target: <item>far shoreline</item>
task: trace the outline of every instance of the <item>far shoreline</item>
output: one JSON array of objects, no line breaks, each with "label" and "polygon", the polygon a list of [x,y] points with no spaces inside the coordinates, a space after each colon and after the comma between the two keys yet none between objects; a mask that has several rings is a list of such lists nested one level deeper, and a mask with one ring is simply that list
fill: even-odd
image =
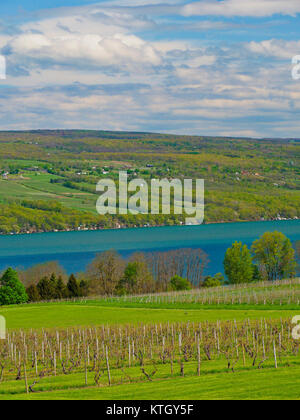
[{"label": "far shoreline", "polygon": [[175,227],[179,228],[190,227],[213,225],[226,225],[230,224],[234,225],[238,224],[253,223],[279,222],[281,222],[300,221],[300,218],[286,219],[280,218],[282,219],[253,220],[230,221],[205,222],[201,224],[197,225],[188,225],[184,224],[166,225],[144,226],[138,226],[128,227],[130,226],[122,227],[114,227],[95,229],[82,229],[58,230],[44,231],[32,232],[24,233],[26,232],[18,233],[0,233],[0,237],[26,236],[29,236],[45,234],[67,233],[94,232],[112,231],[137,230],[161,228],[168,228]]}]

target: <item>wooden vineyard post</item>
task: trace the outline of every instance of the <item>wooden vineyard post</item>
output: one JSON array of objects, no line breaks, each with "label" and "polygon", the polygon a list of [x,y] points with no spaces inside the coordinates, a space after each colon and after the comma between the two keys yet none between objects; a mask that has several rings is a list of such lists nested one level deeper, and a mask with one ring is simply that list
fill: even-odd
[{"label": "wooden vineyard post", "polygon": [[184,376],[184,361],[182,358],[180,361],[180,374],[183,378]]},{"label": "wooden vineyard post", "polygon": [[56,362],[57,364],[56,359],[56,352],[54,351],[53,357],[54,371],[54,376],[56,376]]},{"label": "wooden vineyard post", "polygon": [[133,363],[135,360],[135,344],[133,339],[132,341],[132,357]]},{"label": "wooden vineyard post", "polygon": [[130,339],[128,342],[128,366],[130,369],[131,365],[131,352]]},{"label": "wooden vineyard post", "polygon": [[110,369],[109,362],[108,353],[108,349],[106,345],[106,362],[107,370],[108,378],[109,386],[111,386],[111,380]]},{"label": "wooden vineyard post", "polygon": [[88,376],[87,361],[87,353],[86,344],[84,347],[84,356],[85,372],[85,386],[89,385],[88,384]]},{"label": "wooden vineyard post", "polygon": [[276,348],[275,341],[273,341],[273,346],[274,354],[275,366],[276,370],[278,366],[277,365],[277,361]]},{"label": "wooden vineyard post", "polygon": [[198,362],[197,369],[197,375],[200,376],[201,374],[201,355],[200,342],[200,338],[198,333],[197,338],[197,358]]},{"label": "wooden vineyard post", "polygon": [[24,375],[25,383],[26,393],[29,394],[29,390],[28,383],[27,374],[26,363],[25,354],[24,357],[24,361],[23,359],[24,367]]},{"label": "wooden vineyard post", "polygon": [[[82,334],[83,348],[84,362],[85,380],[85,386],[89,385],[88,384],[88,379],[87,356],[87,351],[86,336],[85,332],[83,329]],[[78,356],[80,353],[80,342],[78,342]],[[81,339],[81,332],[79,329],[79,336]]]},{"label": "wooden vineyard post", "polygon": [[179,351],[180,356],[181,354],[182,340],[182,336],[181,332],[179,332],[178,341]]},{"label": "wooden vineyard post", "polygon": [[36,350],[34,354],[35,366],[36,376],[38,376],[38,368],[37,355]]}]

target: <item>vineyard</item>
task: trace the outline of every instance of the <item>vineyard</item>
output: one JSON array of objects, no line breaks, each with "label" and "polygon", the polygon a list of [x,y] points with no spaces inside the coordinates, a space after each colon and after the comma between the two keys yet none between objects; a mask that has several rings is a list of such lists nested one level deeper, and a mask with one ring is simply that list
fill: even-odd
[{"label": "vineyard", "polygon": [[297,279],[283,280],[270,283],[270,282],[251,283],[210,288],[198,288],[186,291],[174,292],[157,293],[141,295],[131,295],[118,297],[114,296],[95,296],[73,299],[64,299],[63,302],[78,303],[96,303],[102,306],[119,306],[124,307],[128,306],[135,307],[168,307],[172,308],[177,307],[187,307],[191,308],[205,306],[251,305],[262,306],[274,306],[291,305],[297,308],[300,304],[300,278]]},{"label": "vineyard", "polygon": [[6,318],[8,330],[5,340],[0,340],[0,400],[31,399],[204,399],[258,398],[278,399],[300,398],[299,387],[300,361],[299,357],[300,341],[295,338],[295,326],[292,322],[294,316],[299,315],[300,278],[272,283],[261,283],[139,296],[116,297],[106,296],[68,301],[19,305],[1,308],[1,314]]},{"label": "vineyard", "polygon": [[292,280],[278,281],[273,283],[267,282],[248,284],[233,285],[226,287],[220,287],[208,289],[194,289],[190,291],[165,293],[141,296],[127,296],[119,298],[104,298],[104,300],[122,304],[129,303],[144,304],[170,304],[174,305],[179,304],[210,305],[267,305],[291,305],[300,306],[300,279],[294,279]]},{"label": "vineyard", "polygon": [[154,382],[162,379],[181,377],[207,377],[217,372],[222,373],[268,369],[292,368],[300,364],[299,355],[300,342],[293,339],[292,333],[294,326],[287,320],[278,321],[262,319],[260,321],[187,323],[157,324],[130,326],[103,326],[95,328],[36,331],[10,331],[6,340],[0,343],[0,392],[1,398],[8,394],[32,394],[63,389],[73,389],[89,387],[96,387],[100,393],[102,388],[133,383]]}]

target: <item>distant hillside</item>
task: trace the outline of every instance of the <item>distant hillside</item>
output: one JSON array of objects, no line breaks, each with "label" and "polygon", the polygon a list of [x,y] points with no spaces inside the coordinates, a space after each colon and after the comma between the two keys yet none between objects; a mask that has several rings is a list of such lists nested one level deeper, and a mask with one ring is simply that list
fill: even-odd
[{"label": "distant hillside", "polygon": [[[295,218],[300,218],[300,139],[262,139],[189,136],[148,133],[72,130],[39,130],[33,131],[0,132],[0,225],[0,233],[27,231],[76,229],[80,226],[86,228],[175,224],[183,222],[184,218],[173,214],[169,216],[109,217],[100,220],[95,211],[96,196],[95,187],[100,178],[107,177],[117,179],[119,170],[127,170],[130,178],[142,177],[147,180],[151,178],[205,178],[206,190],[206,209],[205,222],[217,222]],[[48,223],[39,223],[43,211],[51,211]],[[45,204],[50,201],[56,205],[50,210],[44,210]]]}]

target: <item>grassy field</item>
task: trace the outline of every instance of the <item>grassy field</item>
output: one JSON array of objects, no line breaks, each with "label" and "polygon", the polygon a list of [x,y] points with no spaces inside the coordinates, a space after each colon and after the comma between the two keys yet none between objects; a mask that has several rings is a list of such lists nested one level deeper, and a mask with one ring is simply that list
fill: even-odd
[{"label": "grassy field", "polygon": [[115,400],[254,400],[300,400],[300,366],[293,366],[292,369],[274,369],[239,372],[235,373],[216,373],[209,376],[180,378],[164,379],[146,383],[130,384],[108,387],[80,387],[72,389],[63,389],[50,392],[45,390],[28,396],[20,389],[18,393],[14,388],[14,393],[0,394],[0,400]]},{"label": "grassy field", "polygon": [[0,314],[6,318],[8,329],[27,329],[54,328],[52,327],[62,328],[78,326],[95,326],[105,324],[111,325],[122,324],[152,323],[159,322],[196,322],[224,320],[229,320],[258,319],[263,318],[270,319],[291,318],[300,312],[300,308],[291,310],[281,307],[281,309],[268,307],[257,309],[248,309],[246,305],[233,307],[226,309],[211,309],[208,307],[205,309],[172,309],[130,308],[115,306],[103,306],[95,301],[84,303],[59,303],[26,305],[21,307],[8,307],[0,309]]},{"label": "grassy field", "polygon": [[270,283],[263,283],[206,289],[194,290],[186,292],[168,293],[140,296],[127,296],[119,298],[98,298],[69,302],[65,301],[49,303],[40,303],[18,306],[12,306],[0,308],[0,314],[6,317],[8,329],[50,328],[55,327],[62,328],[80,326],[96,326],[104,324],[114,325],[119,324],[128,324],[165,322],[193,322],[256,319],[264,318],[271,319],[291,318],[300,312],[300,279]]},{"label": "grassy field", "polygon": [[39,175],[26,172],[21,176],[11,176],[11,178],[7,180],[0,180],[0,201],[2,196],[6,200],[49,200],[58,201],[63,205],[73,209],[80,210],[89,211],[96,214],[95,203],[96,199],[94,194],[68,188],[60,184],[51,184],[50,179],[60,178],[50,174],[40,173]]}]

